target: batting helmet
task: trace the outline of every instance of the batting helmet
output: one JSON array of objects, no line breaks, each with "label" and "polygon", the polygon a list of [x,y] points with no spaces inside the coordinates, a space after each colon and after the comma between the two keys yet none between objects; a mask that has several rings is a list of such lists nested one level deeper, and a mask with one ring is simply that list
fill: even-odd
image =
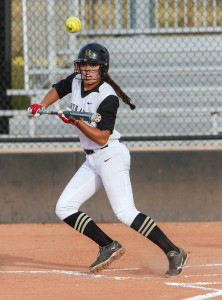
[{"label": "batting helmet", "polygon": [[100,66],[100,71],[101,77],[102,79],[107,72],[108,72],[109,66],[109,53],[107,49],[102,45],[97,43],[90,43],[88,44],[87,44],[81,48],[78,55],[78,59],[74,61],[75,71],[76,73],[80,73],[79,63],[84,62],[99,64]]}]

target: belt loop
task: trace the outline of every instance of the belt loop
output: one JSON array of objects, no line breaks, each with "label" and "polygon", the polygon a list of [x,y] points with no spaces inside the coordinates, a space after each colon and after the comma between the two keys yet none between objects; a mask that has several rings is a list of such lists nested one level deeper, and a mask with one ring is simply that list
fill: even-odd
[{"label": "belt loop", "polygon": [[93,154],[94,152],[95,154],[94,150],[84,149],[84,152],[89,155]]}]

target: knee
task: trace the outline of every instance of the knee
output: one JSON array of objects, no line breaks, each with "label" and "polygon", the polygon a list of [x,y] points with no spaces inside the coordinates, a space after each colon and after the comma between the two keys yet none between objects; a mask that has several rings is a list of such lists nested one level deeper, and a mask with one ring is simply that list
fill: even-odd
[{"label": "knee", "polygon": [[57,202],[55,210],[55,214],[62,220],[65,219],[63,217],[64,211],[64,207],[63,206],[58,203],[60,202]]},{"label": "knee", "polygon": [[122,211],[116,213],[116,215],[119,221],[127,225],[128,226],[130,226],[135,218],[139,213],[139,212],[136,208],[135,206],[131,207],[130,207]]},{"label": "knee", "polygon": [[63,220],[72,214],[76,213],[78,211],[78,207],[73,206],[75,205],[70,206],[66,205],[61,201],[58,201],[56,205],[55,212],[56,215],[62,220]]}]

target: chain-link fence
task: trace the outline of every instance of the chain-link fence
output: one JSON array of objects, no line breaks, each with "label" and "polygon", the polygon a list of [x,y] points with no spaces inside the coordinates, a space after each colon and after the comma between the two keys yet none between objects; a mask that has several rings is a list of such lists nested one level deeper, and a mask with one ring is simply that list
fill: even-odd
[{"label": "chain-link fence", "polygon": [[[42,116],[38,118],[29,118],[25,110],[33,103],[39,103],[55,82],[73,73],[73,62],[76,58],[81,47],[89,42],[98,42],[106,46],[110,53],[110,75],[132,99],[138,108],[132,112],[127,106],[121,103],[116,128],[122,135],[123,140],[130,141],[130,146],[185,145],[220,145],[222,137],[221,75],[222,71],[222,1],[214,0],[84,0],[10,0],[1,1],[1,36],[4,42],[0,56],[1,75],[0,80],[0,147],[14,147],[21,143],[27,147],[46,145],[50,146],[52,142],[71,144],[78,139],[72,126],[63,124],[56,116]],[[71,16],[78,16],[82,22],[82,31],[71,35],[65,28],[65,20]],[[70,101],[70,96],[66,96],[50,108],[55,109],[66,109]]]}]

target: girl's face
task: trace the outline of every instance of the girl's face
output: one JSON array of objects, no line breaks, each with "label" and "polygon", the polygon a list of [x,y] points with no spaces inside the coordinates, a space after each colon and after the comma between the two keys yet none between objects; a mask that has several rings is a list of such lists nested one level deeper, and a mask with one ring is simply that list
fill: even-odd
[{"label": "girl's face", "polygon": [[90,90],[94,88],[101,80],[100,75],[100,69],[99,71],[100,66],[97,64],[91,63],[85,62],[87,63],[81,62],[80,65],[80,72],[81,72],[84,84],[84,90]]}]

